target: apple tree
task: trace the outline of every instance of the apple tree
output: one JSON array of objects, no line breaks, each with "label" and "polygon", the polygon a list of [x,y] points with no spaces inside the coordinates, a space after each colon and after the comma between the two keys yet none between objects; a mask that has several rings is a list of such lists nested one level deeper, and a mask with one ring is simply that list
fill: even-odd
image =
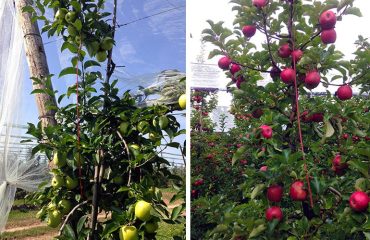
[{"label": "apple tree", "polygon": [[[217,48],[210,53],[210,58],[220,55],[218,65],[231,80],[228,84],[232,90],[233,100],[231,111],[236,117],[236,132],[244,134],[238,139],[244,143],[233,154],[231,165],[235,166],[242,159],[249,161],[244,170],[244,181],[234,190],[242,193],[242,199],[229,201],[222,193],[202,203],[204,215],[218,224],[205,234],[205,239],[370,239],[369,200],[370,184],[369,105],[370,53],[368,40],[360,35],[353,46],[354,56],[352,60],[345,59],[343,53],[336,49],[335,42],[338,37],[335,28],[349,14],[361,16],[360,9],[353,6],[354,0],[307,1],[303,0],[231,0],[236,16],[233,30],[224,27],[222,22],[208,21],[210,28],[203,31],[205,41],[214,44]],[[257,32],[265,38],[261,45],[256,45],[253,39]],[[322,86],[326,91],[321,94],[311,90]],[[264,86],[258,83],[263,79],[272,79]],[[335,95],[328,91],[335,89]]]},{"label": "apple tree", "polygon": [[[51,36],[61,37],[63,42],[61,51],[68,51],[74,56],[71,61],[71,65],[60,72],[59,77],[68,76],[77,80],[75,84],[69,87],[65,93],[60,94],[57,100],[60,107],[56,110],[57,125],[42,128],[41,123],[35,125],[30,123],[28,133],[37,138],[39,144],[33,149],[33,153],[44,153],[51,161],[52,181],[41,187],[39,192],[32,196],[35,203],[41,207],[37,217],[46,221],[49,226],[60,228],[58,239],[154,239],[160,223],[185,225],[182,214],[185,208],[184,202],[170,210],[162,196],[163,180],[170,181],[177,191],[169,202],[184,199],[184,179],[171,173],[168,161],[159,154],[169,147],[180,148],[181,144],[174,141],[175,137],[184,133],[172,112],[181,109],[177,104],[168,106],[164,104],[142,107],[138,107],[135,99],[128,91],[123,93],[117,88],[118,79],[111,80],[116,65],[112,57],[116,27],[116,19],[117,1],[114,2],[113,14],[104,10],[104,0],[94,1],[60,1],[54,0],[42,1],[36,0],[34,7],[27,7],[23,10],[33,14],[35,20],[43,22],[42,31]],[[48,90],[34,90],[32,94],[45,93],[55,98],[57,91],[52,91],[51,80],[53,76],[49,76],[47,80]],[[54,19],[50,20],[45,15],[51,9],[54,13]],[[103,62],[107,62],[106,73],[100,67]],[[183,239],[183,233],[173,239]],[[185,106],[182,99],[181,107]],[[41,80],[32,79],[36,82]]]}]

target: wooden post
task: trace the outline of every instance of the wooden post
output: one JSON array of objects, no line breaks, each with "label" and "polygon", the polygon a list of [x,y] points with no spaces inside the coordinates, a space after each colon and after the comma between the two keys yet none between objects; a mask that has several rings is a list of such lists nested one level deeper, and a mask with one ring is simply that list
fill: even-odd
[{"label": "wooden post", "polygon": [[[27,12],[22,12],[24,7],[32,4],[32,0],[15,0],[16,11],[17,15],[18,22],[23,31],[24,35],[24,44],[26,56],[29,67],[30,72],[30,76],[44,80],[49,74],[49,70],[43,43],[41,35],[38,27],[37,22],[32,23],[31,18],[31,13]],[[42,126],[45,127],[51,125],[56,125],[55,114],[55,110],[48,109],[47,105],[57,106],[55,98],[43,93],[36,93],[35,96],[40,120],[42,121]],[[33,89],[46,89],[46,85],[42,82],[43,83],[33,83]]]}]

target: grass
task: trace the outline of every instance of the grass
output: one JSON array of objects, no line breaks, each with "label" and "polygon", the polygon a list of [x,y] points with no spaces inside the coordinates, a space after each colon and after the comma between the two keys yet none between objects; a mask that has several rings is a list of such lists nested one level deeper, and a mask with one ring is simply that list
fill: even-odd
[{"label": "grass", "polygon": [[39,236],[43,235],[47,233],[51,233],[53,232],[57,233],[58,232],[54,229],[47,226],[39,226],[41,227],[37,227],[25,230],[12,232],[8,232],[1,235],[0,238],[1,240],[20,239],[28,237],[32,237]]}]

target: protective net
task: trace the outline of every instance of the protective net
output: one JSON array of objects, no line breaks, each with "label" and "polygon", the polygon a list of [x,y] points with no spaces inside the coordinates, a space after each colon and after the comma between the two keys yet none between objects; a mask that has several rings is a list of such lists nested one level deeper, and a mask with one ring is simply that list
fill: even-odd
[{"label": "protective net", "polygon": [[14,200],[16,189],[19,188],[29,191],[33,191],[37,189],[40,184],[48,178],[46,162],[44,156],[32,156],[31,151],[31,144],[20,144],[20,135],[24,129],[18,127],[17,123],[19,119],[20,115],[23,75],[23,61],[24,57],[22,32],[16,21],[14,4],[12,0],[2,0],[0,3],[0,70],[0,217],[0,234],[4,231],[6,222]]}]

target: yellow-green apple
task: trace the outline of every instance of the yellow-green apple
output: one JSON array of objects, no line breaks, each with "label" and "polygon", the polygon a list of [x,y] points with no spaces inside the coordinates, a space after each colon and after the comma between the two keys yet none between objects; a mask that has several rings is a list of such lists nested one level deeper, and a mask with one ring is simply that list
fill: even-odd
[{"label": "yellow-green apple", "polygon": [[57,188],[63,187],[64,185],[64,180],[61,176],[57,175],[54,175],[53,179],[52,177],[52,181],[51,183],[52,187]]},{"label": "yellow-green apple", "polygon": [[138,234],[138,232],[135,226],[123,226],[120,228],[119,235],[120,240],[137,240],[139,239]]},{"label": "yellow-green apple", "polygon": [[58,209],[60,209],[61,213],[66,214],[67,214],[71,211],[72,207],[72,205],[70,201],[65,199],[62,199],[58,204]]},{"label": "yellow-green apple", "polygon": [[185,109],[186,107],[186,94],[183,94],[179,97],[178,102],[178,103],[181,109]]},{"label": "yellow-green apple", "polygon": [[67,176],[65,182],[66,188],[70,190],[75,189],[78,185],[78,179],[73,178],[69,176]]},{"label": "yellow-green apple", "polygon": [[77,15],[76,12],[72,11],[68,12],[65,16],[65,19],[67,23],[73,23],[76,19]]},{"label": "yellow-green apple", "polygon": [[112,49],[114,44],[114,40],[113,39],[109,37],[105,37],[101,42],[100,44],[100,48],[104,50],[108,51]]},{"label": "yellow-green apple", "polygon": [[148,221],[151,217],[150,213],[152,208],[151,204],[143,200],[139,200],[135,205],[135,214],[136,218],[137,218],[143,221]]},{"label": "yellow-green apple", "polygon": [[62,213],[58,210],[54,210],[50,212],[49,212],[47,224],[50,227],[56,228],[61,222],[62,220]]}]

